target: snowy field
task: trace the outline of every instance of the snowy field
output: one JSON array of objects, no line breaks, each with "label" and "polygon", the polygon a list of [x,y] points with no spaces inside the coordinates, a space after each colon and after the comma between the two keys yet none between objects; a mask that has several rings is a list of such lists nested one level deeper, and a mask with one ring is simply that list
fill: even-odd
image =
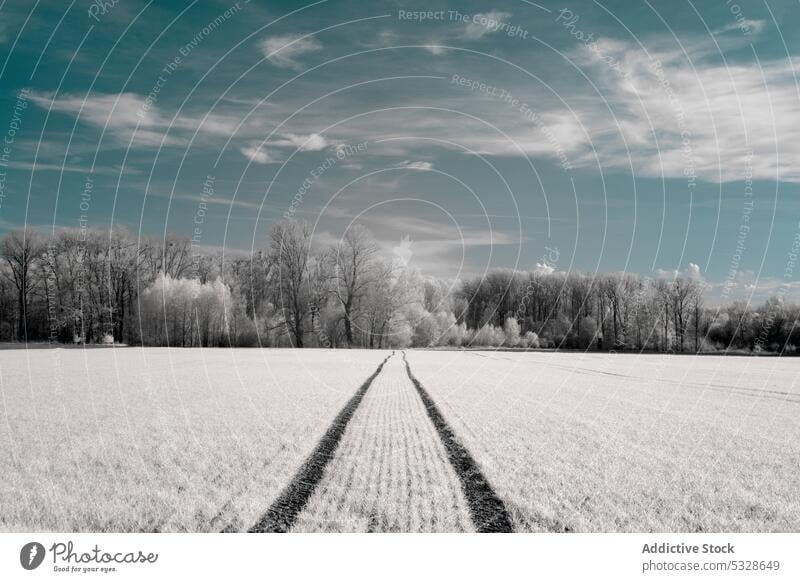
[{"label": "snowy field", "polygon": [[0,426],[0,531],[508,531],[798,531],[800,524],[800,361],[794,359],[502,352],[208,349],[0,350],[0,389],[4,414]]}]

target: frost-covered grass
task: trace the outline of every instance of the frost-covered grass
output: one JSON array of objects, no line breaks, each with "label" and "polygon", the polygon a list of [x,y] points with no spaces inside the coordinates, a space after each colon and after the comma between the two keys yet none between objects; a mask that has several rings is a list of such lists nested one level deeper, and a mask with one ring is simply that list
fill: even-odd
[{"label": "frost-covered grass", "polygon": [[388,360],[381,373],[373,382],[348,427],[322,481],[299,518],[293,530],[303,532],[452,532],[473,530],[468,507],[458,477],[448,461],[446,451],[417,394],[407,375],[404,363],[399,353]]},{"label": "frost-covered grass", "polygon": [[626,531],[799,531],[800,522],[800,363],[797,359],[488,352],[413,352],[408,352],[412,368],[480,464],[499,495],[504,498],[519,530]]},{"label": "frost-covered grass", "polygon": [[[800,363],[797,359],[408,350],[410,366],[507,506],[517,530],[630,531],[796,531],[800,530]],[[388,354],[384,350],[131,349],[0,350],[0,531],[214,531],[252,527],[290,481],[350,397]],[[472,528],[458,484],[433,427],[405,374],[398,353],[378,376],[357,409],[324,476],[297,523],[295,530],[460,531]]]},{"label": "frost-covered grass", "polygon": [[0,531],[218,531],[228,525],[245,529],[253,524],[291,478],[345,402],[387,355],[378,351],[307,351],[236,349],[132,349],[96,350],[0,350],[0,451]]}]

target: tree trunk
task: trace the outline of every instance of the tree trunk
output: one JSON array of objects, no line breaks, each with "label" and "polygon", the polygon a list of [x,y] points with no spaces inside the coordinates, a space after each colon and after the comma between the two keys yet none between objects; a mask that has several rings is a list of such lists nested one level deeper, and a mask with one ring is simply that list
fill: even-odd
[{"label": "tree trunk", "polygon": [[18,307],[19,311],[18,324],[17,337],[19,341],[24,342],[26,341],[26,330],[27,326],[26,322],[25,295],[24,290],[20,288],[18,295]]},{"label": "tree trunk", "polygon": [[345,304],[344,307],[345,330],[346,340],[348,344],[348,347],[351,347],[353,343],[353,337],[351,317],[351,307],[349,304]]},{"label": "tree trunk", "polygon": [[697,302],[695,302],[695,353],[699,353],[699,306]]},{"label": "tree trunk", "polygon": [[294,330],[295,342],[295,348],[304,348],[303,339],[303,329],[302,322],[296,315],[295,320]]}]

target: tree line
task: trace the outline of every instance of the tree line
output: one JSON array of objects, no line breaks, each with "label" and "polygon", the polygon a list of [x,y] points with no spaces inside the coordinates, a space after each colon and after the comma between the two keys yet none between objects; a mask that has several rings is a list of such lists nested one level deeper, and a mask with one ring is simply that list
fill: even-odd
[{"label": "tree line", "polygon": [[409,265],[403,251],[387,258],[368,231],[359,227],[349,230],[338,243],[322,249],[315,247],[309,224],[288,219],[274,224],[266,247],[244,256],[221,253],[217,256],[197,252],[188,237],[169,235],[162,239],[142,238],[116,227],[107,231],[68,230],[46,235],[31,229],[9,232],[2,240],[0,266],[0,342],[123,343],[131,345],[397,348],[446,346],[461,347],[554,348],[611,351],[699,352],[737,350],[794,353],[800,344],[799,307],[777,296],[756,307],[737,301],[718,307],[705,306],[706,284],[693,277],[646,278],[630,273],[587,274],[574,272],[495,270],[482,277],[453,282],[425,276]]}]

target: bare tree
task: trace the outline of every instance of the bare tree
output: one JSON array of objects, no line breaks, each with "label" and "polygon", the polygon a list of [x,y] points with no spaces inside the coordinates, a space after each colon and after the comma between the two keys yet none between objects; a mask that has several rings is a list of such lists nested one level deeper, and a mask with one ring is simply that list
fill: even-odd
[{"label": "bare tree", "polygon": [[332,344],[332,339],[322,325],[321,314],[330,296],[331,272],[332,262],[328,253],[312,257],[308,266],[308,282],[311,320],[310,327],[316,338],[317,344],[329,348]]},{"label": "bare tree", "polygon": [[282,221],[275,224],[271,233],[272,247],[271,251],[276,273],[277,304],[282,311],[283,319],[292,337],[294,347],[302,348],[304,344],[305,321],[311,310],[308,281],[308,270],[311,236],[310,226],[306,222]]},{"label": "bare tree", "polygon": [[699,353],[700,349],[700,345],[701,325],[703,313],[704,301],[703,297],[704,285],[701,283],[697,283],[695,287],[692,299],[693,303],[693,310],[695,345],[695,353]]},{"label": "bare tree", "polygon": [[686,280],[681,277],[677,277],[672,283],[669,288],[669,293],[672,304],[672,309],[675,333],[679,343],[679,349],[683,353],[685,345],[685,338],[690,316],[691,302],[697,291],[697,281]]},{"label": "bare tree", "polygon": [[662,279],[658,279],[654,285],[658,309],[663,315],[663,346],[662,348],[665,352],[670,350],[669,334],[670,312],[670,308],[672,303],[670,283]]},{"label": "bare tree", "polygon": [[29,315],[29,296],[36,283],[33,276],[35,263],[42,255],[44,248],[40,236],[29,227],[22,231],[13,231],[5,237],[2,247],[2,256],[8,264],[10,269],[10,279],[13,283],[17,292],[18,315],[17,336],[18,341],[27,341],[27,334]]},{"label": "bare tree", "polygon": [[138,269],[141,258],[140,250],[126,229],[119,227],[115,227],[109,232],[108,243],[105,260],[106,264],[105,272],[107,288],[107,311],[109,315],[109,330],[117,341],[121,341],[125,333],[126,318],[135,300],[136,292],[134,277]]},{"label": "bare tree", "polygon": [[163,240],[153,239],[146,240],[142,246],[143,264],[145,270],[144,283],[149,284],[162,272],[174,278],[187,277],[196,265],[196,260],[192,257],[191,241],[189,237],[167,234]]}]

